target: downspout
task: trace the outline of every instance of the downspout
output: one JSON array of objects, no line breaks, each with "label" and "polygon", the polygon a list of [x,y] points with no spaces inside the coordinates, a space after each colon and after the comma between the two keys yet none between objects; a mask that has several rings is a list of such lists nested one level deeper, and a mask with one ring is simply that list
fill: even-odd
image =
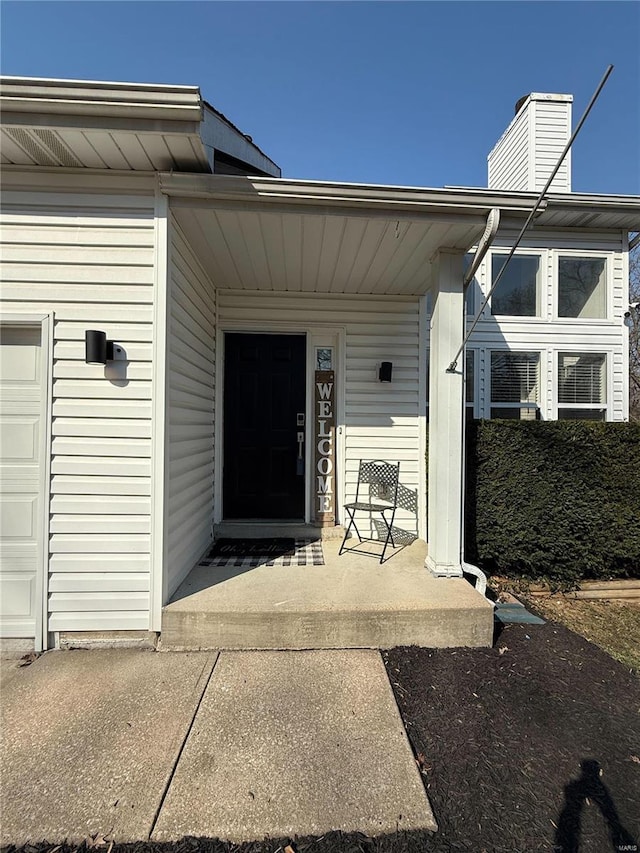
[{"label": "downspout", "polygon": [[[488,213],[486,228],[480,240],[472,263],[465,275],[463,281],[463,285],[466,290],[495,239],[500,223],[500,208],[494,208]],[[464,481],[466,466],[466,443],[463,436],[463,455],[462,472],[463,482],[462,495],[463,507],[461,515],[462,521],[461,550],[460,560],[463,573],[472,575],[476,577],[475,588],[481,595],[485,596],[487,584],[487,578],[480,568],[464,560],[464,496],[465,492]],[[466,406],[463,399],[464,413],[463,423],[466,427]]]},{"label": "downspout", "polygon": [[468,287],[495,238],[500,222],[500,208],[492,208],[488,215],[485,230],[480,240],[472,263],[464,277],[463,282],[464,288]]}]

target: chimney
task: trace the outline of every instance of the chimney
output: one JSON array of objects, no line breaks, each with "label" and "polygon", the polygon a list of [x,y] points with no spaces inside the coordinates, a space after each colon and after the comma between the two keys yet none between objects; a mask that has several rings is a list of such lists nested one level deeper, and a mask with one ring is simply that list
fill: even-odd
[{"label": "chimney", "polygon": [[[488,156],[488,188],[493,189],[538,192],[542,190],[571,135],[571,115],[573,96],[566,94],[531,93],[517,101],[514,118]],[[571,154],[569,150],[563,164],[550,187],[550,192],[571,193]]]}]

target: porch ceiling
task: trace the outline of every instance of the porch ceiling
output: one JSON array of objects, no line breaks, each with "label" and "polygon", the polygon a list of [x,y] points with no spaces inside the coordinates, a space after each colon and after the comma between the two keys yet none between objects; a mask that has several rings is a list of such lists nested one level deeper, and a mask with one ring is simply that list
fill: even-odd
[{"label": "porch ceiling", "polygon": [[475,243],[484,229],[484,222],[443,222],[397,216],[328,213],[181,207],[172,205],[177,220],[213,281],[221,288],[288,292],[357,293],[408,295],[423,294],[430,286],[430,261],[436,251],[443,246],[465,250]]}]

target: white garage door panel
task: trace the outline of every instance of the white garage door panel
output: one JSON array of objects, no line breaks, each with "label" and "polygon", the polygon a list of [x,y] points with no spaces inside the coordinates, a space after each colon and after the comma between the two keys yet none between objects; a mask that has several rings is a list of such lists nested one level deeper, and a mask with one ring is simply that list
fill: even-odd
[{"label": "white garage door panel", "polygon": [[0,637],[35,638],[39,619],[38,580],[42,572],[42,502],[40,494],[43,461],[41,427],[42,378],[40,328],[25,326],[3,326],[0,332]]},{"label": "white garage door panel", "polygon": [[[3,466],[8,465],[12,462],[26,463],[34,462],[35,476],[38,477],[39,417],[39,413],[28,417],[23,417],[7,414],[3,407],[3,414],[0,418],[0,456]],[[33,404],[37,409],[38,403]]]},{"label": "white garage door panel", "polygon": [[35,576],[22,576],[17,573],[4,572],[0,578],[0,596],[3,600],[3,619],[14,622],[18,620],[27,623],[33,618],[31,611],[31,600],[35,592]]},{"label": "white garage door panel", "polygon": [[38,510],[39,502],[37,496],[26,494],[19,494],[15,495],[0,493],[0,536],[3,543],[8,540],[13,541],[25,540],[29,542],[37,541],[37,537],[39,517]]},{"label": "white garage door panel", "polygon": [[24,386],[29,385],[39,386],[40,374],[40,328],[17,327],[5,327],[2,332],[2,358],[0,364],[0,380],[3,384]]}]

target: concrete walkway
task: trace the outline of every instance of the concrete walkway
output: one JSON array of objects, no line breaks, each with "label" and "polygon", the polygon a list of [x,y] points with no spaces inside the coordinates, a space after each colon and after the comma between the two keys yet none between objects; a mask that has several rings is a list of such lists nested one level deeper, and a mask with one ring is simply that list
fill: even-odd
[{"label": "concrete walkway", "polygon": [[187,835],[218,837],[238,841],[290,835],[320,834],[331,829],[379,834],[404,829],[437,829],[378,651],[321,651],[156,653],[134,650],[49,652],[2,682],[1,845],[31,842],[77,842],[97,834],[117,841],[172,840]]}]

